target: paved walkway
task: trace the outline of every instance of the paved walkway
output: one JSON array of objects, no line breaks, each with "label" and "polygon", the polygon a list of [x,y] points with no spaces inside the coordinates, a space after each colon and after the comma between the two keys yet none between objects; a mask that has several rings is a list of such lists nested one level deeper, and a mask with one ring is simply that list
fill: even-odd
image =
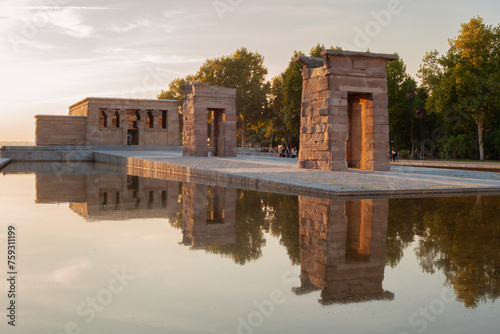
[{"label": "paved walkway", "polygon": [[397,166],[405,166],[422,167],[441,168],[464,169],[473,170],[496,171],[500,171],[500,163],[492,162],[473,162],[451,161],[444,161],[422,160],[400,160],[399,162],[391,163],[392,165]]},{"label": "paved walkway", "polygon": [[343,172],[298,169],[296,159],[243,156],[232,158],[208,157],[204,158],[192,157],[183,157],[180,152],[136,151],[132,152],[118,151],[102,151],[94,153],[97,162],[125,165],[131,168],[146,170],[156,173],[156,177],[168,177],[168,174],[179,174],[221,181],[217,184],[257,190],[281,192],[317,196],[383,196],[393,196],[397,197],[430,194],[500,193],[500,174],[485,172],[444,169],[411,167],[392,165],[389,172],[377,172],[353,169]]}]

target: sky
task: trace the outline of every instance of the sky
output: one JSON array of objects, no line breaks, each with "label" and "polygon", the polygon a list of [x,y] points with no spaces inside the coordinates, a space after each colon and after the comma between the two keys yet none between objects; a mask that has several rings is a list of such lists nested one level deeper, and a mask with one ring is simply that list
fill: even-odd
[{"label": "sky", "polygon": [[182,1],[158,0],[98,0],[1,0],[0,9],[0,141],[34,141],[35,114],[67,115],[69,106],[87,97],[153,98],[174,79],[195,73],[205,60],[231,54],[242,46],[263,56],[269,79],[285,70],[294,50],[308,51],[318,43],[329,46],[341,46],[344,50],[398,53],[407,65],[407,72],[414,77],[426,52],[436,49],[443,54],[448,48],[448,39],[456,36],[461,24],[478,15],[489,25],[498,25],[500,21],[500,2],[496,0],[307,0],[186,0]]}]

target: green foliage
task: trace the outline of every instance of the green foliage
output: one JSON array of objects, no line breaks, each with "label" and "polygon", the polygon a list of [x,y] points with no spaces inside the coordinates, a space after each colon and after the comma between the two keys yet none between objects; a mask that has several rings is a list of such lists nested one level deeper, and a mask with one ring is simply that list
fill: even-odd
[{"label": "green foliage", "polygon": [[461,134],[456,136],[451,136],[445,137],[442,143],[441,148],[441,153],[445,154],[446,157],[456,159],[477,159],[477,147],[475,143],[476,140],[474,135],[468,134]]},{"label": "green foliage", "polygon": [[[499,86],[500,58],[499,50],[500,38],[500,27],[494,28],[485,24],[482,18],[474,17],[468,23],[462,24],[458,36],[449,40],[450,47],[447,53],[440,57],[437,51],[427,53],[420,68],[419,73],[423,86],[429,95],[427,106],[428,110],[446,115],[445,126],[453,127],[452,132],[460,128],[462,133],[469,133],[477,129],[480,160],[484,158],[483,132],[486,125],[500,107],[500,90]],[[476,128],[471,128],[467,122],[461,123],[464,116],[473,120]]]},{"label": "green foliage", "polygon": [[207,60],[200,68],[195,76],[200,82],[207,82],[211,85],[228,87],[237,89],[236,103],[238,126],[242,142],[242,146],[246,146],[246,131],[253,126],[257,127],[262,119],[267,117],[266,107],[269,84],[264,80],[268,72],[263,62],[265,57],[256,52],[250,52],[244,47],[237,50],[232,55]]},{"label": "green foliage", "polygon": [[[298,140],[300,133],[300,121],[302,90],[302,64],[294,62],[295,57],[305,54],[301,51],[294,51],[292,56],[285,71],[271,80],[269,112],[268,130],[266,136],[283,139],[285,146],[290,147],[298,147]],[[317,43],[310,51],[309,55],[315,57],[321,57],[321,53],[325,48],[324,44]],[[341,47],[331,47],[340,51]]]},{"label": "green foliage", "polygon": [[410,117],[409,104],[406,95],[409,88],[414,82],[406,72],[406,66],[402,58],[395,61],[389,62],[386,69],[387,73],[389,112],[389,133],[391,145],[399,149],[404,148],[408,148],[411,146],[410,141]]},{"label": "green foliage", "polygon": [[485,155],[489,157],[487,158],[490,160],[499,160],[500,158],[500,130],[496,130],[494,131],[486,134],[484,139],[485,145]]},{"label": "green foliage", "polygon": [[172,81],[169,85],[169,89],[158,94],[156,98],[167,99],[176,99],[181,101],[181,107],[183,103],[184,94],[180,87],[193,81],[202,82],[206,82],[211,85],[228,87],[237,89],[237,96],[236,100],[237,116],[239,135],[242,141],[242,146],[246,146],[246,133],[250,128],[254,127],[258,130],[261,124],[262,120],[266,118],[266,99],[270,84],[264,80],[268,72],[263,62],[264,60],[263,56],[256,52],[251,52],[244,48],[240,48],[230,55],[206,60],[195,75],[189,75],[185,78],[178,78]]}]

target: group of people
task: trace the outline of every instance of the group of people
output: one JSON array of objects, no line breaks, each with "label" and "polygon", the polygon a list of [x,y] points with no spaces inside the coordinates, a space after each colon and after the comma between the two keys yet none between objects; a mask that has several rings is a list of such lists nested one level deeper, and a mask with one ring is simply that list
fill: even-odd
[{"label": "group of people", "polygon": [[398,151],[393,147],[390,153],[389,161],[390,160],[392,160],[394,162],[398,162]]},{"label": "group of people", "polygon": [[297,154],[297,150],[295,147],[291,149],[289,148],[280,146],[279,148],[275,149],[275,152],[277,152],[279,157],[294,158],[296,158]]}]

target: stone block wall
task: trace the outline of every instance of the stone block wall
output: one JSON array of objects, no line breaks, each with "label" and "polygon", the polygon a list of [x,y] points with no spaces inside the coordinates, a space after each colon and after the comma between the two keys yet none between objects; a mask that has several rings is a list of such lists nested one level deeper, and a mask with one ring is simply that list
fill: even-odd
[{"label": "stone block wall", "polygon": [[35,130],[35,145],[40,146],[44,146],[53,145],[57,146],[74,145],[85,145],[86,139],[86,124],[87,120],[86,117],[58,116],[40,115],[35,116],[36,121]]},{"label": "stone block wall", "polygon": [[371,170],[388,170],[390,167],[388,159],[389,149],[389,125],[386,66],[388,61],[398,59],[397,55],[379,54],[331,50],[326,50],[322,52],[323,59],[303,56],[297,57],[295,61],[303,63],[303,75],[299,167],[326,170],[346,170],[350,167]]},{"label": "stone block wall", "polygon": [[208,156],[208,149],[207,140],[209,136],[207,123],[207,111],[212,111],[212,131],[211,135],[212,141],[211,145],[212,155],[217,156],[233,157],[236,156],[236,89],[223,87],[216,87],[210,86],[206,83],[192,83],[183,87],[185,94],[185,100],[183,108],[183,115],[184,119],[183,130],[183,154],[186,156],[197,156],[201,157]]},{"label": "stone block wall", "polygon": [[[143,146],[180,146],[180,134],[178,112],[178,101],[172,100],[137,99],[105,98],[95,98],[91,97],[69,106],[69,115],[87,116],[86,135],[85,145],[92,146],[113,146],[128,145],[128,131],[132,129],[129,124],[134,124],[133,130],[138,138],[133,144]],[[166,111],[166,127],[162,128],[159,122],[159,117],[164,117],[163,111]],[[146,127],[146,121],[150,114],[153,119],[151,128]]]}]

